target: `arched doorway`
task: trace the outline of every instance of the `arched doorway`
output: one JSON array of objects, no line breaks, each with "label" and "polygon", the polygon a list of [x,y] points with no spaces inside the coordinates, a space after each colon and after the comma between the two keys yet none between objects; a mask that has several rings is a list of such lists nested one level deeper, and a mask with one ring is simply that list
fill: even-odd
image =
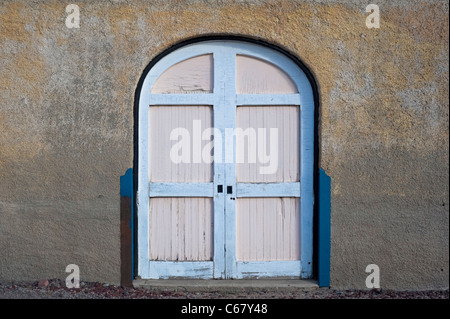
[{"label": "arched doorway", "polygon": [[312,274],[313,242],[314,164],[314,99],[312,86],[303,70],[291,59],[279,51],[258,44],[232,40],[210,40],[182,46],[161,57],[145,74],[139,91],[138,120],[137,210],[138,276],[151,279],[174,278],[309,278]]}]

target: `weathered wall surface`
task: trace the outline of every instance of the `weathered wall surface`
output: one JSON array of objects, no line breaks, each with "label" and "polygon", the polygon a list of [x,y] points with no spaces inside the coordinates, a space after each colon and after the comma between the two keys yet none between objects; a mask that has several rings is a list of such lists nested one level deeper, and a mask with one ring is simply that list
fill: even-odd
[{"label": "weathered wall surface", "polygon": [[79,264],[82,279],[118,283],[120,271],[119,218],[119,178],[133,163],[133,99],[139,76],[152,58],[175,43],[198,36],[216,34],[242,35],[276,44],[300,58],[312,70],[319,86],[321,110],[320,119],[320,165],[332,178],[332,209],[331,284],[335,287],[365,287],[365,266],[374,262],[380,267],[382,288],[417,289],[448,287],[449,154],[448,49],[448,1],[376,1],[380,8],[381,26],[378,30],[365,27],[367,1],[300,0],[182,1],[72,1],[80,7],[80,29],[68,29],[65,25],[65,1],[0,1],[0,279],[31,280],[43,278],[66,278],[65,267],[71,263]]}]

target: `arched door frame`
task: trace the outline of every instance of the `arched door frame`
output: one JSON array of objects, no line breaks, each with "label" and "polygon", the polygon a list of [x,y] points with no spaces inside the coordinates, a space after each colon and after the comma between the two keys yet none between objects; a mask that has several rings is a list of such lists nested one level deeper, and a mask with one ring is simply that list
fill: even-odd
[{"label": "arched door frame", "polygon": [[[134,182],[136,203],[134,211],[137,211],[135,241],[138,247],[135,251],[135,259],[137,263],[137,276],[148,273],[145,266],[147,257],[145,253],[148,248],[143,242],[139,243],[138,234],[143,238],[148,238],[148,227],[145,215],[148,211],[139,203],[148,203],[148,178],[145,177],[147,166],[145,152],[140,151],[146,147],[146,136],[148,128],[140,119],[147,117],[145,108],[139,106],[146,106],[158,104],[150,94],[150,90],[154,82],[167,67],[183,60],[206,53],[205,48],[209,44],[218,47],[225,41],[227,46],[234,42],[239,49],[239,54],[248,53],[253,56],[269,60],[273,57],[273,62],[291,76],[298,88],[301,108],[301,186],[302,235],[308,236],[308,240],[302,240],[302,257],[302,277],[311,277],[313,272],[313,222],[314,202],[317,186],[317,164],[318,160],[317,143],[317,124],[318,104],[317,87],[311,73],[299,60],[280,49],[262,42],[238,37],[207,37],[183,42],[167,50],[153,60],[144,71],[135,94],[135,128],[134,137],[135,141],[134,158]],[[174,96],[174,103],[182,104],[179,99],[184,97]],[[199,97],[207,100],[206,95]],[[262,52],[259,57],[258,51]]]}]

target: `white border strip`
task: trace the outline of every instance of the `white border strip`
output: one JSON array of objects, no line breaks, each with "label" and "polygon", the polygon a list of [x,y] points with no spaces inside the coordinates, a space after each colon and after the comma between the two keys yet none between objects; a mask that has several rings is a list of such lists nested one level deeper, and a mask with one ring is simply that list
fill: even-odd
[{"label": "white border strip", "polygon": [[238,261],[237,263],[236,270],[237,278],[241,279],[274,278],[287,277],[299,279],[300,278],[301,268],[302,266],[300,261]]},{"label": "white border strip", "polygon": [[301,189],[299,181],[295,183],[237,183],[237,190],[236,197],[240,198],[245,197],[300,197]]},{"label": "white border strip", "polygon": [[213,197],[214,195],[213,183],[150,183],[149,188],[149,197]]},{"label": "white border strip", "polygon": [[177,278],[188,279],[211,279],[213,276],[213,261],[151,261],[148,264],[148,279],[173,279]]}]

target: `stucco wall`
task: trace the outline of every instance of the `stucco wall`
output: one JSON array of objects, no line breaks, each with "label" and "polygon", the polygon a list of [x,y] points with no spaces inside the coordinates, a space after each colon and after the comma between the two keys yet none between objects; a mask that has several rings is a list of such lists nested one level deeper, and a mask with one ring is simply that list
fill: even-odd
[{"label": "stucco wall", "polygon": [[[278,45],[302,60],[313,73],[319,86],[320,102],[320,165],[332,179],[332,209],[331,284],[335,287],[365,287],[365,266],[374,262],[380,267],[382,288],[417,289],[448,287],[449,148],[448,55],[448,1],[373,1],[380,6],[381,25],[380,29],[368,29],[365,24],[367,1],[260,1],[256,0],[224,1],[195,0],[183,1],[0,1],[0,279],[31,280],[43,278],[66,278],[65,266],[72,263],[80,265],[81,279],[118,283],[120,271],[119,196],[119,178],[133,163],[133,101],[138,79],[152,58],[175,43],[197,36],[216,34],[244,35]],[[67,29],[65,8],[70,2],[80,6],[80,29]]]}]

